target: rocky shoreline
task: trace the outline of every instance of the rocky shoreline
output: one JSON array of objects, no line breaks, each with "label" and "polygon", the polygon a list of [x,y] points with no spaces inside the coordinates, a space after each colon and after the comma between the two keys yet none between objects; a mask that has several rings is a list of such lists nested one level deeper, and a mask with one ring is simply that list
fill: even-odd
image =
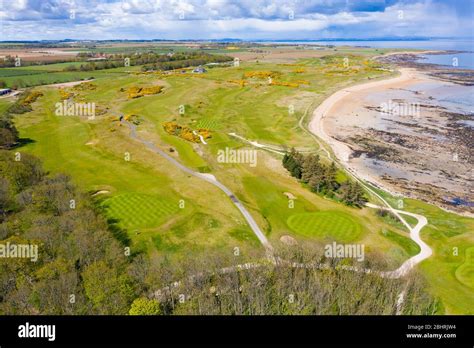
[{"label": "rocky shoreline", "polygon": [[[399,68],[412,68],[424,73],[431,77],[445,81],[467,86],[474,86],[474,70],[455,68],[449,68],[439,65],[421,62],[419,54],[409,53],[411,54],[402,53],[404,54],[395,54],[377,57],[377,60],[383,63],[394,65]],[[441,55],[448,54],[465,53],[462,51],[440,51],[436,52],[430,52],[425,54],[434,55]]]},{"label": "rocky shoreline", "polygon": [[[474,86],[474,71],[461,69],[450,69],[417,62],[418,57],[413,54],[394,54],[379,59],[393,64],[394,69],[410,69],[413,73],[414,78],[402,83],[390,84],[383,88],[363,90],[349,95],[339,102],[324,118],[324,130],[336,140],[347,145],[351,151],[348,164],[380,186],[403,195],[435,204],[443,209],[472,216],[474,211],[474,127],[468,124],[474,120],[474,114],[457,110],[443,106],[439,99],[432,91],[441,90],[441,97],[445,88],[457,90]],[[403,108],[387,110],[382,106],[388,103],[392,105],[417,105],[404,114]]]}]

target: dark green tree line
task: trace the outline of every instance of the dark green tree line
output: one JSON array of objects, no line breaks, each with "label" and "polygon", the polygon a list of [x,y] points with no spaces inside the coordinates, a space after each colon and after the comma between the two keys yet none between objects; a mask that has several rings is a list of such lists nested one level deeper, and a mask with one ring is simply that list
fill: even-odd
[{"label": "dark green tree line", "polygon": [[348,180],[341,184],[336,180],[337,173],[337,169],[333,161],[328,165],[321,162],[319,155],[315,154],[304,155],[298,152],[294,148],[284,155],[282,162],[284,167],[289,171],[291,175],[309,186],[313,192],[325,194],[334,195],[348,205],[360,207],[364,205],[367,201],[363,189],[359,183]]}]

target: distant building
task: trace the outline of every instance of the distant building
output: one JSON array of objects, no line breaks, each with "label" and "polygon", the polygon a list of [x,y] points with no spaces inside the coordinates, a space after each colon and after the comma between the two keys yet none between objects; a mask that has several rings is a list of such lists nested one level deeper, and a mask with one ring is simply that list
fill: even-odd
[{"label": "distant building", "polygon": [[200,66],[196,67],[193,71],[193,73],[204,73],[208,71],[204,68],[205,67]]},{"label": "distant building", "polygon": [[9,93],[11,93],[12,90],[8,88],[4,89],[0,89],[0,95],[5,95]]}]

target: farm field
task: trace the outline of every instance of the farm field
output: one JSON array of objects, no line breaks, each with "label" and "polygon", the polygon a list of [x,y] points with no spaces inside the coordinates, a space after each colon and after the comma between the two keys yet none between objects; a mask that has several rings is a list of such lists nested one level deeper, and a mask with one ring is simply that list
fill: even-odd
[{"label": "farm field", "polygon": [[[231,190],[248,210],[272,245],[279,248],[287,235],[300,244],[334,241],[345,243],[363,243],[367,254],[382,256],[388,269],[394,269],[418,252],[418,246],[412,241],[403,225],[377,216],[375,209],[347,207],[334,199],[315,194],[288,174],[281,164],[282,156],[252,146],[228,134],[233,133],[250,140],[284,149],[294,147],[308,152],[323,153],[313,138],[299,126],[300,119],[308,114],[328,95],[344,86],[390,75],[369,58],[382,51],[358,48],[318,51],[318,57],[301,57],[293,52],[240,62],[240,66],[209,68],[206,73],[138,73],[140,67],[111,69],[87,72],[63,72],[64,63],[47,66],[0,69],[0,78],[9,86],[19,79],[43,94],[32,106],[34,110],[14,117],[21,137],[30,141],[18,150],[38,155],[50,173],[66,173],[76,185],[90,193],[135,252],[145,252],[153,256],[185,257],[191,253],[206,253],[213,249],[233,251],[237,246],[245,257],[264,251],[243,216],[220,190],[180,170],[130,137],[128,127],[119,122],[121,115],[136,120],[138,135],[157,146],[182,164],[195,171],[210,173]],[[474,222],[417,201],[405,200],[405,210],[428,216],[429,224],[422,232],[422,236],[434,249],[434,255],[419,266],[430,283],[430,290],[442,299],[442,310],[452,313],[472,313],[472,249]],[[81,116],[59,116],[55,114],[55,104],[62,101],[59,88],[39,85],[85,79],[94,76],[94,82],[61,90],[73,94],[73,101],[93,102],[101,113],[91,120]],[[207,129],[211,136],[205,142],[193,142],[166,131],[163,125],[168,121],[193,130]],[[245,163],[223,163],[218,160],[218,152],[227,149],[257,152],[256,167]],[[127,91],[132,88],[150,88],[162,86],[160,93],[130,99]],[[7,108],[9,101],[0,100],[0,110]],[[396,207],[397,199],[381,192]],[[459,248],[459,256],[450,256],[454,247]],[[416,218],[406,218],[411,226],[416,225]],[[110,47],[110,52],[120,52],[119,48]],[[338,178],[343,181],[345,174],[341,171]],[[349,68],[345,66],[345,58],[350,60]]]}]

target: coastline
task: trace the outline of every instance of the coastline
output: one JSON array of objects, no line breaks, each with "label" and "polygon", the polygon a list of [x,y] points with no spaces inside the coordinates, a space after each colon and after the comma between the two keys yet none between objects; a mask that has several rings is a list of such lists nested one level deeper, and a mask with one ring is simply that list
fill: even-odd
[{"label": "coastline", "polygon": [[[324,141],[332,150],[335,156],[347,170],[354,172],[355,170],[348,164],[352,152],[351,148],[345,143],[334,138],[327,133],[324,125],[325,117],[336,105],[353,92],[363,91],[368,89],[375,88],[385,87],[407,82],[413,78],[413,72],[406,68],[401,68],[399,76],[381,80],[373,81],[344,88],[336,92],[324,100],[313,112],[312,118],[309,122],[308,127],[309,131]],[[397,194],[377,181],[376,177],[365,175],[361,173],[356,173],[363,179],[371,183],[375,183],[383,188],[387,191],[393,194]]]},{"label": "coastline", "polygon": [[[346,139],[352,139],[357,132],[361,132],[359,125],[365,123],[371,126],[371,122],[375,122],[374,115],[374,107],[368,107],[363,100],[367,97],[386,91],[391,93],[395,90],[406,91],[408,87],[418,84],[434,82],[438,83],[439,81],[425,72],[412,67],[398,67],[399,75],[381,80],[373,81],[344,88],[329,96],[313,111],[313,115],[308,124],[308,130],[326,143],[344,168],[358,177],[369,183],[386,191],[395,196],[404,196],[423,200],[433,204],[444,210],[465,216],[474,217],[471,212],[444,204],[439,199],[441,193],[435,198],[429,199],[425,196],[417,194],[416,190],[407,190],[407,180],[398,178],[388,180],[365,165],[363,160],[358,158],[367,148],[362,151],[351,141]],[[435,186],[430,183],[416,183],[417,189],[428,191]],[[386,165],[391,162],[378,161],[379,168],[386,169],[380,164]],[[419,118],[417,123],[412,125],[418,127],[423,123]],[[405,129],[408,123],[399,122]],[[398,127],[398,133],[403,133],[404,129]],[[384,132],[384,136],[397,133]],[[393,130],[393,124],[390,124],[389,130]],[[354,123],[349,124],[345,121],[349,120]],[[429,178],[430,174],[422,173]],[[357,113],[351,112],[357,108]],[[377,161],[370,158],[372,162]]]}]

